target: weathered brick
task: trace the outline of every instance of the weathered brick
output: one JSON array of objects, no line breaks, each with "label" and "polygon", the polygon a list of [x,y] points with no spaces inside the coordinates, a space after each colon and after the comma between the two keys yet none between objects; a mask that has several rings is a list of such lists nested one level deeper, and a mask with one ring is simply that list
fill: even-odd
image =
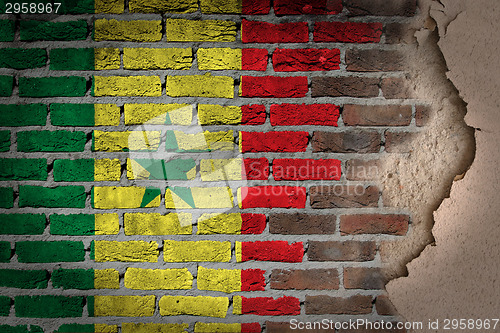
[{"label": "weathered brick", "polygon": [[341,170],[341,161],[334,159],[322,159],[318,160],[310,159],[273,159],[273,176],[275,180],[340,180]]},{"label": "weathered brick", "polygon": [[61,22],[39,21],[32,20],[28,21],[20,21],[20,41],[65,41],[86,40],[88,30],[87,27],[87,22],[84,20]]},{"label": "weathered brick", "polygon": [[227,214],[211,213],[204,213],[198,220],[198,229],[197,234],[259,234],[263,232],[266,226],[266,216],[262,214],[231,213]]},{"label": "weathered brick", "polygon": [[197,52],[198,68],[201,70],[248,70],[265,71],[267,67],[267,60],[268,51],[265,49],[249,49],[251,48],[244,49],[222,48],[199,48]]},{"label": "weathered brick", "polygon": [[194,105],[188,104],[180,104],[176,103],[168,104],[157,103],[159,104],[145,103],[128,103],[124,105],[125,125],[159,124],[170,125],[190,125],[192,121],[192,116]]},{"label": "weathered brick", "polygon": [[340,97],[344,96],[362,98],[376,97],[379,96],[379,78],[355,77],[313,77],[311,80],[312,84],[311,89],[312,97],[324,97],[322,96]]},{"label": "weathered brick", "polygon": [[417,0],[406,0],[394,2],[389,2],[382,0],[350,0],[345,3],[345,6],[348,10],[350,16],[359,16],[363,15],[376,16],[412,16],[416,13]]},{"label": "weathered brick", "polygon": [[64,181],[68,182],[89,181],[119,181],[121,174],[121,168],[120,161],[117,159],[112,160],[108,159],[83,159],[73,160],[59,159],[54,161],[53,174],[55,182]]},{"label": "weathered brick", "polygon": [[205,290],[218,291],[227,293],[238,292],[242,290],[241,279],[241,270],[237,269],[209,269],[198,265],[197,280],[197,288],[200,290]]},{"label": "weathered brick", "polygon": [[333,104],[286,104],[272,104],[270,108],[270,120],[272,126],[298,126],[305,125],[328,126],[338,126],[337,121],[339,117],[340,108]]},{"label": "weathered brick", "polygon": [[313,34],[314,42],[326,42],[349,43],[379,43],[381,38],[383,25],[381,23],[343,22],[316,22],[314,26],[314,30]]},{"label": "weathered brick", "polygon": [[160,143],[160,139],[161,131],[129,131],[121,132],[115,131],[109,132],[93,130],[92,151],[120,152],[139,151],[157,151]]},{"label": "weathered brick", "polygon": [[186,268],[162,269],[145,269],[129,267],[125,272],[124,281],[126,288],[140,290],[175,290],[192,289],[193,278],[192,274]]},{"label": "weathered brick", "polygon": [[12,253],[11,246],[10,242],[6,241],[0,241],[0,262],[2,263],[6,263],[10,262],[10,258],[12,257]]},{"label": "weathered brick", "polygon": [[276,72],[312,71],[327,71],[340,69],[340,49],[276,49],[274,52],[272,57],[273,67]]},{"label": "weathered brick", "polygon": [[255,159],[243,159],[244,167],[244,172],[246,180],[267,180],[269,176],[269,161],[265,158],[257,158]]},{"label": "weathered brick", "polygon": [[98,19],[94,21],[94,26],[93,39],[96,41],[120,41],[143,42],[156,42],[161,40],[162,36],[162,25],[161,20],[153,20],[149,21],[143,20],[121,21],[114,19],[109,20],[105,19]]},{"label": "weathered brick", "polygon": [[312,144],[313,152],[357,153],[376,153],[380,151],[381,142],[380,133],[370,131],[332,132],[325,132],[315,131],[312,138]]},{"label": "weathered brick", "polygon": [[308,91],[308,80],[306,76],[294,77],[288,77],[266,76],[257,77],[249,76],[241,76],[240,91],[239,95],[242,97],[255,97],[278,98],[296,98],[305,97]]},{"label": "weathered brick", "polygon": [[395,23],[388,23],[385,27],[385,35],[387,44],[414,44],[418,41],[415,36],[416,29],[407,24]]},{"label": "weathered brick", "polygon": [[324,295],[312,296],[306,295],[305,304],[305,313],[312,315],[335,314],[348,314],[353,315],[370,314],[372,311],[372,296],[355,295],[347,298],[335,297]]},{"label": "weathered brick", "polygon": [[45,228],[46,220],[44,214],[0,214],[0,234],[17,235],[39,235],[43,234]]},{"label": "weathered brick", "polygon": [[99,270],[94,270],[94,289],[120,289],[120,275],[118,270],[112,269],[103,269]]},{"label": "weathered brick", "polygon": [[274,8],[274,13],[277,15],[288,15],[311,14],[326,14],[333,15],[341,13],[343,8],[341,0],[298,0],[300,1],[292,0],[277,0],[273,2]]},{"label": "weathered brick", "polygon": [[181,70],[190,69],[191,67],[193,57],[191,48],[123,48],[123,59],[124,69],[139,70],[170,69]]},{"label": "weathered brick", "polygon": [[238,199],[239,207],[243,209],[252,208],[305,208],[306,198],[306,191],[305,187],[291,186],[256,186],[252,187],[242,187],[238,188]]},{"label": "weathered brick", "polygon": [[272,234],[293,234],[297,235],[314,234],[334,234],[336,229],[336,219],[335,215],[313,215],[301,213],[274,213],[269,216],[269,232]]},{"label": "weathered brick", "polygon": [[10,140],[11,136],[11,132],[7,130],[2,130],[4,131],[0,131],[0,152],[5,152],[10,150],[10,145],[11,141]]},{"label": "weathered brick", "polygon": [[30,289],[43,289],[47,288],[50,276],[48,272],[44,270],[29,270],[7,269],[0,269],[0,286],[9,288]]},{"label": "weathered brick", "polygon": [[147,296],[91,296],[87,298],[89,317],[117,316],[120,317],[151,317],[154,313],[156,301],[156,297],[152,294]]},{"label": "weathered brick", "polygon": [[84,77],[72,76],[65,77],[19,77],[19,96],[24,97],[80,97],[84,96],[87,90],[87,82]]},{"label": "weathered brick", "polygon": [[253,242],[235,242],[235,254],[237,262],[241,262],[254,260],[259,261],[294,262],[302,262],[304,251],[302,242],[298,242],[289,244],[287,241],[257,241]]},{"label": "weathered brick", "polygon": [[6,296],[0,296],[0,316],[9,316],[10,312],[11,304],[12,300],[10,297]]},{"label": "weathered brick", "polygon": [[86,269],[57,269],[52,272],[52,276],[51,280],[54,288],[70,289],[74,289],[85,290],[94,289],[94,270],[92,269],[84,270]]},{"label": "weathered brick", "polygon": [[357,262],[374,260],[377,249],[375,242],[367,241],[363,242],[355,241],[309,241],[308,258],[311,261],[355,261]]},{"label": "weathered brick", "polygon": [[234,42],[236,39],[236,34],[237,30],[236,23],[232,21],[214,20],[200,20],[178,19],[166,19],[166,34],[168,42]]},{"label": "weathered brick", "polygon": [[233,296],[233,314],[244,315],[248,314],[251,315],[271,316],[300,315],[300,303],[299,299],[295,297],[285,296],[275,299],[271,297],[258,297],[250,298],[239,296]]},{"label": "weathered brick", "polygon": [[186,332],[190,325],[186,323],[182,324],[177,324],[167,323],[163,324],[155,323],[125,323],[127,322],[121,324],[121,333],[139,333],[160,332],[179,333]]},{"label": "weathered brick", "polygon": [[77,127],[98,126],[117,126],[120,122],[120,108],[114,104],[77,104],[55,103],[50,105],[50,114],[51,124],[55,126],[73,126]]},{"label": "weathered brick", "polygon": [[265,22],[255,21],[250,21],[243,19],[241,29],[241,38],[243,43],[306,43],[309,41],[308,22],[295,22],[274,24]]},{"label": "weathered brick", "polygon": [[85,208],[86,194],[84,186],[62,186],[51,188],[36,186],[23,185],[19,187],[19,207],[32,207],[39,208],[37,207],[60,208]]},{"label": "weathered brick", "polygon": [[228,187],[167,187],[165,195],[165,207],[168,209],[185,209],[200,208],[204,209],[223,208],[233,208],[233,197],[232,190]]},{"label": "weathered brick", "polygon": [[147,179],[156,180],[160,179],[179,180],[193,180],[196,175],[196,162],[192,159],[177,159],[165,161],[166,160],[140,159],[127,159],[127,179]]},{"label": "weathered brick", "polygon": [[14,40],[15,34],[15,21],[13,20],[0,20],[0,42],[11,42]]},{"label": "weathered brick", "polygon": [[208,131],[200,132],[192,134],[174,130],[174,131],[169,130],[166,134],[166,139],[165,148],[167,151],[182,152],[199,152],[222,151],[233,151],[234,147],[234,141],[233,130],[213,132]]},{"label": "weathered brick", "polygon": [[262,329],[259,323],[228,323],[230,324],[222,323],[209,323],[197,322],[195,324],[194,331],[195,333],[218,332],[234,332],[257,333],[261,333]]},{"label": "weathered brick", "polygon": [[430,106],[418,105],[416,107],[415,119],[416,121],[416,126],[421,127],[429,125],[431,118],[432,109]]},{"label": "weathered brick", "polygon": [[171,213],[164,215],[157,213],[126,213],[124,216],[124,231],[126,236],[133,235],[174,235],[178,234],[183,235],[192,235],[192,218],[191,214],[185,213]]},{"label": "weathered brick", "polygon": [[129,3],[129,11],[133,13],[190,13],[198,11],[198,2],[195,0],[172,0],[168,1],[156,0],[130,0]]},{"label": "weathered brick", "polygon": [[406,126],[410,125],[412,117],[412,109],[410,105],[373,105],[369,106],[365,105],[344,105],[342,116],[345,125],[350,126]]},{"label": "weathered brick", "polygon": [[96,97],[105,96],[122,96],[126,97],[131,96],[140,96],[157,97],[162,95],[161,79],[157,76],[130,76],[126,77],[112,76],[107,77],[99,76],[94,76],[92,91],[92,95]]},{"label": "weathered brick", "polygon": [[47,112],[47,106],[44,104],[2,104],[0,107],[0,123],[4,126],[11,126],[15,127],[20,126],[43,126],[46,124]]},{"label": "weathered brick", "polygon": [[20,48],[2,48],[0,51],[0,68],[11,68],[20,70],[23,69],[28,69],[39,68],[45,66],[47,61],[47,55],[45,49],[31,48],[26,49]]},{"label": "weathered brick", "polygon": [[228,262],[231,258],[231,242],[201,241],[182,241],[164,240],[164,262]]},{"label": "weathered brick", "polygon": [[233,78],[226,76],[213,76],[209,73],[203,75],[175,76],[167,76],[166,83],[166,95],[173,97],[207,97],[230,98],[234,98],[234,82]]},{"label": "weathered brick", "polygon": [[80,236],[89,235],[100,235],[117,234],[119,230],[119,221],[118,214],[114,213],[110,213],[106,214],[76,214],[62,215],[54,214],[50,215],[50,233],[54,235],[76,235]]},{"label": "weathered brick", "polygon": [[149,242],[143,241],[107,241],[101,240],[91,242],[91,252],[90,257],[97,262],[110,262],[114,261],[123,262],[150,262],[155,263],[157,262],[159,253],[158,248],[158,243],[154,241]]},{"label": "weathered brick", "polygon": [[399,315],[397,310],[390,300],[388,296],[384,295],[381,295],[376,298],[375,305],[376,310],[379,315],[390,316],[395,316]]},{"label": "weathered brick", "polygon": [[408,153],[414,150],[419,141],[417,140],[419,133],[411,132],[385,132],[385,148],[386,152],[391,153]]},{"label": "weathered brick", "polygon": [[50,70],[73,70],[84,71],[110,69],[119,69],[121,61],[119,49],[115,48],[59,48],[50,50]]},{"label": "weathered brick", "polygon": [[22,263],[43,263],[66,262],[80,262],[85,260],[85,251],[83,242],[79,241],[20,241],[16,243],[16,253],[18,256],[18,261]]},{"label": "weathered brick", "polygon": [[65,296],[41,295],[43,296],[15,296],[15,311],[16,317],[35,318],[54,318],[77,317],[82,317],[84,302],[84,297],[78,296],[69,297]]},{"label": "weathered brick", "polygon": [[389,77],[391,78],[382,78],[380,85],[383,95],[387,99],[408,99],[415,98],[415,93],[411,87],[411,83],[408,78],[395,78]]},{"label": "weathered brick", "polygon": [[291,131],[269,132],[247,132],[239,131],[239,142],[240,152],[244,153],[251,152],[304,152],[306,149],[308,141],[308,132],[295,132]]},{"label": "weathered brick", "polygon": [[339,289],[339,280],[338,271],[335,269],[318,269],[296,270],[273,269],[270,279],[270,285],[272,289],[289,290],[287,289],[304,290],[308,289],[317,290],[334,290]]},{"label": "weathered brick", "polygon": [[54,333],[60,333],[77,332],[81,333],[82,332],[93,332],[118,333],[118,325],[96,324],[64,324],[59,326],[58,330],[54,331]]},{"label": "weathered brick", "polygon": [[365,325],[361,325],[360,324],[359,329],[345,329],[339,330],[339,333],[357,333],[361,330],[365,333],[406,333],[408,332],[405,328],[399,329],[396,328],[397,322],[391,322],[392,326],[391,330],[387,328],[383,329],[375,329],[373,324],[367,324],[371,326],[369,326],[365,327]]},{"label": "weathered brick", "polygon": [[386,282],[385,278],[382,273],[380,268],[356,267],[345,267],[344,270],[344,287],[347,289],[363,289],[367,290],[376,289],[383,289]]},{"label": "weathered brick", "polygon": [[381,173],[381,167],[380,160],[368,160],[354,159],[346,162],[346,169],[345,173],[347,181],[348,180],[360,181],[377,180]]},{"label": "weathered brick", "polygon": [[160,315],[165,316],[187,315],[213,317],[225,318],[226,316],[229,305],[229,299],[226,297],[219,297],[199,296],[195,297],[191,296],[162,296],[159,302],[159,307]]},{"label": "weathered brick", "polygon": [[264,123],[266,119],[266,108],[264,105],[254,104],[252,105],[243,105],[242,108],[242,125],[259,125],[264,124]]},{"label": "weathered brick", "polygon": [[[276,322],[266,321],[266,333],[293,333],[298,331],[299,325],[295,326],[291,325],[289,321],[285,322]],[[329,328],[325,329],[315,328],[318,326],[313,326],[315,322],[304,322],[304,328],[299,330],[302,333],[330,333],[333,331]],[[311,326],[306,326],[309,323]]]},{"label": "weathered brick", "polygon": [[11,208],[13,207],[14,199],[14,192],[12,187],[0,187],[0,208]]},{"label": "weathered brick", "polygon": [[14,83],[14,77],[12,76],[0,75],[0,97],[10,97],[12,94]]},{"label": "weathered brick", "polygon": [[359,72],[377,72],[402,71],[408,66],[404,55],[400,51],[394,50],[390,50],[368,49],[364,50],[356,49],[351,49],[346,51],[346,63],[348,71]]},{"label": "weathered brick", "polygon": [[340,219],[340,230],[342,235],[365,234],[386,234],[402,236],[406,234],[408,230],[410,220],[408,215],[384,214],[359,214],[357,215],[343,215]]},{"label": "weathered brick", "polygon": [[0,159],[0,180],[47,180],[47,159]]},{"label": "weathered brick", "polygon": [[380,195],[380,191],[376,186],[350,185],[334,185],[330,186],[312,186],[309,191],[310,197],[310,204],[313,209],[340,208],[361,208],[378,207],[378,202]]},{"label": "weathered brick", "polygon": [[201,0],[200,5],[202,13],[213,14],[240,14],[249,15],[264,14],[268,14],[270,10],[270,0],[258,0],[254,1],[250,0]]}]

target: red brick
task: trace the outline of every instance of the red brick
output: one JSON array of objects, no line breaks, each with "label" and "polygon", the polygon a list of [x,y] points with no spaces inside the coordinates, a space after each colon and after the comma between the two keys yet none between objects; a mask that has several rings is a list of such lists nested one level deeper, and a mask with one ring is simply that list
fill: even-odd
[{"label": "red brick", "polygon": [[400,51],[394,50],[390,50],[368,49],[364,50],[356,49],[346,50],[346,63],[348,71],[361,72],[399,71],[402,71],[408,66],[404,56]]},{"label": "red brick", "polygon": [[309,241],[308,256],[308,261],[352,261],[357,262],[370,261],[374,260],[377,249],[375,242],[367,241],[362,242],[356,241]]},{"label": "red brick", "polygon": [[340,112],[340,108],[333,104],[312,104],[308,105],[304,104],[286,104],[273,104],[270,108],[270,120],[272,126],[294,126],[305,125],[328,126],[338,126],[338,120]]},{"label": "red brick", "polygon": [[412,151],[418,142],[417,138],[420,133],[406,132],[385,132],[385,148],[386,152],[391,153],[408,153]]},{"label": "red brick", "polygon": [[380,160],[368,160],[354,159],[346,162],[346,169],[345,174],[347,180],[364,181],[373,180],[377,180],[380,174],[381,168]]},{"label": "red brick", "polygon": [[306,198],[306,190],[304,187],[286,186],[256,186],[252,187],[240,187],[241,197],[240,208],[244,209],[251,208],[305,208]]},{"label": "red brick", "polygon": [[376,16],[413,16],[416,11],[416,0],[400,0],[396,1],[378,0],[350,0],[345,2],[345,6],[348,10],[350,16],[359,16],[363,15]]},{"label": "red brick", "polygon": [[342,116],[345,126],[406,126],[410,125],[412,117],[412,109],[410,105],[345,105],[343,109]]},{"label": "red brick", "polygon": [[262,214],[244,213],[242,215],[241,213],[242,221],[241,234],[261,234],[266,227],[266,215]]},{"label": "red brick", "polygon": [[407,234],[409,223],[409,215],[377,214],[360,214],[358,215],[345,215],[340,217],[340,230],[342,235],[353,234],[378,234],[403,235]]},{"label": "red brick", "polygon": [[306,149],[308,141],[308,132],[280,131],[282,132],[240,132],[240,149],[242,153],[255,152],[304,152]]},{"label": "red brick", "polygon": [[261,333],[262,329],[259,323],[241,323],[241,332],[244,333]]},{"label": "red brick", "polygon": [[292,77],[287,77],[265,76],[258,77],[248,76],[242,76],[240,86],[240,96],[245,97],[255,97],[278,98],[296,98],[305,97],[308,91],[308,80],[306,76]]},{"label": "red brick", "polygon": [[378,78],[356,77],[313,77],[311,80],[311,89],[312,97],[322,97],[326,96],[337,97],[342,97],[342,96],[363,98],[374,97],[379,97],[379,84],[380,80]]},{"label": "red brick", "polygon": [[335,269],[318,269],[296,270],[273,269],[270,279],[270,283],[271,289],[276,289],[285,290],[289,289],[304,290],[308,289],[315,290],[334,290],[339,289],[339,280],[338,271]]},{"label": "red brick", "polygon": [[378,207],[379,196],[380,198],[379,190],[376,186],[352,185],[332,185],[330,186],[312,186],[310,189],[310,204],[313,209],[340,208],[365,208],[369,207],[373,208]]},{"label": "red brick", "polygon": [[272,234],[290,234],[295,235],[318,234],[334,234],[336,229],[336,215],[316,215],[301,213],[274,213],[269,216],[269,232]]},{"label": "red brick", "polygon": [[322,159],[318,160],[310,159],[273,159],[273,176],[275,180],[340,180],[341,172],[341,161],[334,159]]},{"label": "red brick", "polygon": [[380,84],[383,95],[386,99],[409,99],[414,98],[414,92],[410,86],[410,82],[409,79],[403,78],[383,78]]},{"label": "red brick", "polygon": [[337,14],[341,12],[343,7],[341,0],[274,0],[274,13],[277,15],[288,15],[311,14]]},{"label": "red brick", "polygon": [[376,297],[375,306],[376,310],[379,315],[394,316],[398,315],[398,313],[395,307],[390,300],[388,296],[384,295],[383,295]]},{"label": "red brick", "polygon": [[248,158],[243,160],[244,166],[244,173],[243,175],[245,179],[250,180],[267,180],[269,176],[269,161],[265,158],[258,158],[252,159]]},{"label": "red brick", "polygon": [[344,287],[347,289],[362,289],[366,290],[379,289],[383,289],[385,285],[385,280],[381,272],[380,268],[354,267],[345,267],[344,270]]},{"label": "red brick", "polygon": [[253,104],[255,105],[243,105],[241,108],[242,112],[242,116],[241,125],[261,125],[265,123],[266,117],[266,107],[263,105]]},{"label": "red brick", "polygon": [[258,269],[248,269],[241,271],[241,291],[264,291],[266,283],[264,275],[265,271]]},{"label": "red brick", "polygon": [[241,28],[242,42],[247,43],[307,43],[309,40],[308,22],[299,22],[275,24],[257,21],[250,21],[243,19]]},{"label": "red brick", "polygon": [[353,314],[351,315],[370,314],[372,311],[372,296],[368,296],[356,295],[348,298],[334,297],[325,295],[311,296],[307,295],[305,302],[305,313],[308,314]]},{"label": "red brick", "polygon": [[425,126],[426,126],[430,123],[431,113],[431,106],[417,105],[416,108],[416,112],[415,116],[416,122],[416,126],[420,127]]},{"label": "red brick", "polygon": [[260,297],[250,298],[242,297],[242,314],[249,314],[265,316],[300,315],[300,302],[298,298],[286,296],[284,296],[277,299],[273,299],[272,297]]},{"label": "red brick", "polygon": [[315,42],[329,42],[352,43],[376,43],[380,42],[383,27],[382,23],[372,23],[350,22],[316,22],[314,28],[313,37]]},{"label": "red brick", "polygon": [[270,0],[242,0],[242,14],[247,15],[264,15],[269,13],[271,5]]},{"label": "red brick", "polygon": [[385,29],[385,38],[386,36],[385,42],[388,44],[414,44],[418,41],[415,36],[416,29],[407,24],[393,23],[387,23]]},{"label": "red brick", "polygon": [[290,244],[286,241],[257,241],[253,242],[241,242],[241,262],[253,260],[262,261],[288,262],[292,263],[297,262],[302,262],[304,251],[302,242],[298,242]]},{"label": "red brick", "polygon": [[313,152],[354,153],[377,153],[380,151],[381,141],[380,134],[376,132],[360,132],[356,131],[346,132],[325,132],[317,131],[313,133],[312,144]]},{"label": "red brick", "polygon": [[242,49],[242,70],[265,71],[267,67],[268,59],[268,51],[265,49]]},{"label": "red brick", "polygon": [[272,58],[274,70],[278,72],[309,71],[323,71],[338,70],[340,67],[340,49],[276,49],[273,54]]}]

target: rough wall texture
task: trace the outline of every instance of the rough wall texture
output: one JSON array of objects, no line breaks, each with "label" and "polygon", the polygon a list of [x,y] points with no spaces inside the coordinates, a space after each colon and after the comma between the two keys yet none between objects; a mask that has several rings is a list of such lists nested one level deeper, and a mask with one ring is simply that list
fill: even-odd
[{"label": "rough wall texture", "polygon": [[[432,1],[429,13],[436,20],[440,34],[439,46],[443,53],[448,69],[447,75],[457,88],[467,105],[466,123],[475,128],[476,152],[474,162],[463,179],[454,183],[449,198],[445,200],[434,214],[435,224],[432,230],[435,240],[434,246],[428,246],[419,257],[408,265],[409,276],[392,281],[387,286],[391,299],[401,314],[408,320],[426,321],[439,319],[440,328],[425,330],[429,332],[445,332],[444,319],[465,319],[470,325],[470,319],[497,319],[500,306],[498,261],[500,257],[498,217],[500,212],[498,199],[499,177],[496,171],[500,153],[498,146],[500,135],[498,128],[500,123],[498,91],[499,87],[498,56],[500,12],[496,1],[465,1]],[[491,326],[489,330],[477,327],[481,322],[475,322],[464,331],[478,330],[493,331]],[[466,300],[466,305],[456,300]]]},{"label": "rough wall texture", "polygon": [[[471,159],[471,132],[463,122],[464,107],[444,73],[444,64],[436,47],[437,35],[420,29],[428,24],[426,12],[418,9],[415,1],[291,1],[259,2],[179,1],[135,1],[62,6],[64,14],[43,17],[3,15],[0,22],[2,45],[0,87],[2,168],[0,195],[2,212],[0,254],[3,322],[19,331],[105,331],[286,332],[289,319],[316,321],[327,318],[335,322],[356,318],[391,321],[399,319],[383,291],[386,280],[403,273],[401,268],[431,241],[432,212],[457,174],[464,173]],[[433,191],[422,191],[424,185],[433,187]]]}]

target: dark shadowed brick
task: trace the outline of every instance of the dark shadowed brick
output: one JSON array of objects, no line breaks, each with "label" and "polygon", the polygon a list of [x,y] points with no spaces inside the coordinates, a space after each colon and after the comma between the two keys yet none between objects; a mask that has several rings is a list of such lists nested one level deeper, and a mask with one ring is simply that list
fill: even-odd
[{"label": "dark shadowed brick", "polygon": [[310,261],[370,261],[374,259],[377,249],[375,242],[367,241],[363,242],[355,241],[346,241],[342,242],[336,241],[308,241],[309,246],[307,254]]},{"label": "dark shadowed brick", "polygon": [[377,97],[379,94],[379,78],[341,77],[314,77],[311,79],[312,85],[312,97],[324,97],[322,96],[341,97],[343,96],[365,98],[370,97]]},{"label": "dark shadowed brick", "polygon": [[345,126],[406,126],[410,125],[412,117],[412,109],[410,105],[345,105],[342,115]]},{"label": "dark shadowed brick", "polygon": [[273,234],[334,234],[336,227],[336,215],[312,215],[300,213],[289,214],[285,213],[274,213],[269,216],[269,232]]},{"label": "dark shadowed brick", "polygon": [[314,131],[312,139],[312,144],[313,152],[323,152],[346,153],[378,153],[381,145],[381,139],[379,133],[371,131],[361,131],[339,132],[328,132]]},{"label": "dark shadowed brick", "polygon": [[317,269],[295,270],[276,269],[272,271],[270,284],[272,289],[290,289],[303,290],[307,289],[320,290],[324,290],[339,289],[339,282],[338,271],[335,269]]},{"label": "dark shadowed brick", "polygon": [[371,16],[411,16],[415,15],[417,6],[417,0],[400,0],[396,1],[378,0],[346,0],[344,3],[344,7],[348,9],[349,15],[354,16],[370,15]]},{"label": "dark shadowed brick", "polygon": [[379,189],[375,186],[370,186],[366,187],[362,185],[334,185],[332,186],[314,186],[310,188],[310,201],[311,207],[316,209],[335,208],[352,208],[377,207],[379,198]]},{"label": "dark shadowed brick", "polygon": [[404,55],[400,51],[392,50],[388,50],[368,49],[364,50],[356,49],[346,50],[346,63],[348,71],[361,72],[397,71],[403,71],[407,66]]},{"label": "dark shadowed brick", "polygon": [[313,315],[316,314],[351,314],[353,315],[368,314],[372,312],[372,296],[355,295],[347,298],[337,297],[333,297],[325,295],[311,296],[307,295],[305,301],[305,313]]}]

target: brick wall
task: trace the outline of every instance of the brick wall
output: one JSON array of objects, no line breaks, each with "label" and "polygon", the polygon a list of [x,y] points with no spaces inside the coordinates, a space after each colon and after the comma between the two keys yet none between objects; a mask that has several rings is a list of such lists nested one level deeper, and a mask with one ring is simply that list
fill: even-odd
[{"label": "brick wall", "polygon": [[183,332],[286,332],[289,319],[343,321],[353,317],[394,322],[396,314],[383,290],[385,282],[378,246],[411,233],[411,212],[385,207],[376,174],[385,155],[409,151],[408,140],[426,124],[429,108],[414,98],[407,74],[408,22],[417,11],[415,1],[388,2],[362,0],[338,1],[294,0],[225,1],[209,0],[193,1],[119,0],[63,4],[58,15],[2,15],[0,22],[0,151],[0,207],[0,272],[2,331],[23,332]]}]

